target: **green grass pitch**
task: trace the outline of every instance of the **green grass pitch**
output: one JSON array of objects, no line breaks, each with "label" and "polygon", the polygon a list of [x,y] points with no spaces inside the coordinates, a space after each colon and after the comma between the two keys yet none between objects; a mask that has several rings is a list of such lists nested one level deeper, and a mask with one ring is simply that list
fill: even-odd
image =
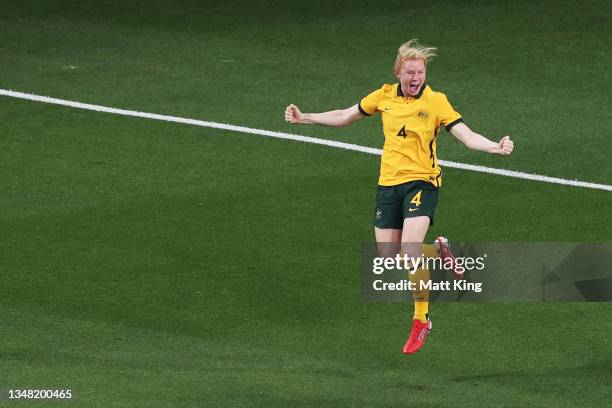
[{"label": "green grass pitch", "polygon": [[[359,153],[230,132],[78,110],[0,97],[0,280],[0,388],[73,388],[74,402],[0,401],[0,406],[157,407],[473,407],[607,407],[612,386],[611,305],[607,303],[433,303],[431,309],[434,328],[423,351],[410,358],[400,353],[409,329],[409,304],[367,303],[360,299],[360,245],[373,239],[372,218],[379,157]],[[498,1],[335,2],[315,1],[93,1],[7,0],[0,2],[0,88],[103,105],[296,133],[378,147],[383,143],[377,117],[340,129],[287,125],[281,112],[292,101],[308,112],[349,106],[383,83],[394,81],[391,70],[397,46],[413,37],[439,48],[439,55],[428,68],[428,84],[443,91],[472,128],[496,139],[507,133],[515,139],[516,153],[504,159],[468,151],[445,132],[440,133],[439,158],[612,185],[610,158],[612,13],[608,2]],[[447,169],[431,238],[442,233],[452,240],[611,242],[612,193]]]}]

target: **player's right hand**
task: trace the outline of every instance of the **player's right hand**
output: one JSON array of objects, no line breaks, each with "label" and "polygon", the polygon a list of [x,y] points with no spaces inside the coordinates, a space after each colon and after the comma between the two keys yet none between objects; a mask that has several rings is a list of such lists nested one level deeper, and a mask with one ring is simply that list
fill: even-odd
[{"label": "player's right hand", "polygon": [[293,104],[291,104],[286,108],[285,113],[285,120],[290,123],[300,123],[302,118],[302,114],[298,107]]}]

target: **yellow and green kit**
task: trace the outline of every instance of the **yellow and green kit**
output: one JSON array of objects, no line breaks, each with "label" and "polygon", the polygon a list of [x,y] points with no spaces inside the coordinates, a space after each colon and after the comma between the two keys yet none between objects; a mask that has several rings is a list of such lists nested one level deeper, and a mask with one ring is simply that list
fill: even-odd
[{"label": "yellow and green kit", "polygon": [[380,111],[385,140],[381,160],[375,215],[375,225],[380,228],[390,228],[401,229],[405,218],[420,216],[428,216],[432,225],[438,196],[438,189],[442,183],[441,170],[438,163],[436,141],[440,127],[444,125],[448,131],[463,119],[461,115],[453,109],[445,94],[434,91],[427,85],[423,85],[419,93],[412,98],[404,95],[399,84],[385,84],[362,99],[357,106],[363,114],[370,116]]}]

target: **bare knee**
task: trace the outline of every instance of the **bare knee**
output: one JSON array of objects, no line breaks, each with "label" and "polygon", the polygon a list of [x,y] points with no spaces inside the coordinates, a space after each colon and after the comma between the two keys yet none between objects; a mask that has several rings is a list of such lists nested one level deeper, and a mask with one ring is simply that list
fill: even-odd
[{"label": "bare knee", "polygon": [[379,256],[384,257],[393,257],[400,252],[401,246],[400,247],[402,232],[402,230],[398,229],[384,229],[375,227],[375,233],[377,244],[377,248]]}]

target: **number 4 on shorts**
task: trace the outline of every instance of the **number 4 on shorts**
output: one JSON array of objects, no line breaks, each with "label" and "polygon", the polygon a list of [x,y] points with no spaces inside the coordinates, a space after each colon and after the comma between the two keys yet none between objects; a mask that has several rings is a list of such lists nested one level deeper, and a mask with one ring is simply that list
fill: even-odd
[{"label": "number 4 on shorts", "polygon": [[414,196],[410,202],[412,204],[413,204],[418,207],[419,206],[421,205],[421,196],[422,190],[418,190],[420,191]]}]

